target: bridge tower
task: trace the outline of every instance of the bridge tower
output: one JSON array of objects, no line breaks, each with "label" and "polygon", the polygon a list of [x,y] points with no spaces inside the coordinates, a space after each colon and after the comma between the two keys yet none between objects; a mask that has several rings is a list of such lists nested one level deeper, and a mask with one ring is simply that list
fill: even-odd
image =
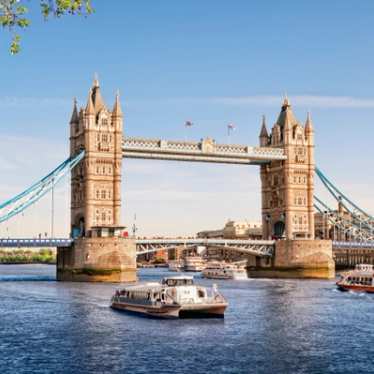
[{"label": "bridge tower", "polygon": [[261,146],[282,148],[287,158],[286,160],[270,162],[261,166],[263,238],[267,239],[276,238],[276,254],[271,267],[275,275],[295,276],[328,277],[332,275],[333,264],[332,257],[332,247],[330,241],[314,240],[314,172],[315,168],[314,153],[314,131],[312,122],[309,112],[304,126],[302,126],[293,113],[289,100],[285,97],[279,116],[270,133],[268,133],[264,117],[259,138]]},{"label": "bridge tower", "polygon": [[124,228],[121,224],[121,178],[123,127],[123,116],[118,93],[116,96],[112,111],[108,109],[103,100],[98,79],[96,77],[89,93],[86,106],[78,111],[77,104],[75,100],[70,124],[70,155],[74,156],[82,150],[86,151],[85,156],[81,163],[71,173],[71,237],[75,240],[70,248],[58,248],[57,276],[59,280],[110,281],[130,281],[136,278],[136,263],[135,242],[123,236]]}]

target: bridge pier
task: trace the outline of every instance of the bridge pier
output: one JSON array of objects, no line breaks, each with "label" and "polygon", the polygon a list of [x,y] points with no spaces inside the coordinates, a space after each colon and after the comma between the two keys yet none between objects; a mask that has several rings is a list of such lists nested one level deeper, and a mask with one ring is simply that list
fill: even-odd
[{"label": "bridge pier", "polygon": [[57,251],[57,281],[108,282],[129,282],[136,281],[136,263],[133,258],[136,258],[136,246],[134,240],[121,237],[96,237],[92,238],[78,238],[68,247],[59,247]]},{"label": "bridge pier", "polygon": [[270,260],[258,258],[255,268],[250,268],[249,272],[251,277],[282,278],[311,278],[330,279],[335,277],[335,264],[332,258],[332,242],[329,240],[280,240],[276,241],[274,257]]}]

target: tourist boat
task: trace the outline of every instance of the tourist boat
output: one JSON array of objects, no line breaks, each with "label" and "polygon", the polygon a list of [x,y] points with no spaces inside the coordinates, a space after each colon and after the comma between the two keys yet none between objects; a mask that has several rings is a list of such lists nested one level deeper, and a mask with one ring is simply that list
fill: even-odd
[{"label": "tourist boat", "polygon": [[203,277],[213,279],[233,279],[237,280],[242,279],[247,279],[247,272],[244,266],[240,264],[220,262],[216,261],[217,262],[212,262],[208,263],[206,267],[202,272]]},{"label": "tourist boat", "polygon": [[369,264],[357,264],[355,269],[344,274],[341,278],[336,284],[339,290],[344,291],[358,291],[365,292],[374,293],[374,272],[373,265]]},{"label": "tourist boat", "polygon": [[178,260],[169,260],[168,263],[169,271],[172,271],[177,272],[182,270],[183,266],[182,262]]},{"label": "tourist boat", "polygon": [[184,270],[187,271],[194,272],[198,272],[202,271],[205,267],[206,266],[205,262],[202,257],[198,256],[186,256],[184,259]]},{"label": "tourist boat", "polygon": [[111,307],[115,309],[144,314],[155,317],[173,318],[200,317],[208,317],[223,318],[225,310],[228,304],[224,297],[219,293],[215,285],[210,289],[194,284],[193,277],[185,276],[175,276],[164,278],[161,283],[155,282],[128,286],[120,290],[117,290],[111,300]]}]

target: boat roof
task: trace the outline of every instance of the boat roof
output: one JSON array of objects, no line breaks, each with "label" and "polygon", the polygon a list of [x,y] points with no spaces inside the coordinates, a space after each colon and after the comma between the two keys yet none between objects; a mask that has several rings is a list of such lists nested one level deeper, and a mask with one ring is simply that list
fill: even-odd
[{"label": "boat roof", "polygon": [[156,282],[147,282],[145,283],[141,283],[127,286],[121,289],[122,292],[124,290],[129,291],[133,291],[152,290],[158,290],[164,288],[160,283]]},{"label": "boat roof", "polygon": [[163,280],[169,280],[167,279],[178,280],[192,280],[194,279],[193,276],[186,276],[180,275],[182,276],[168,276],[163,278]]}]

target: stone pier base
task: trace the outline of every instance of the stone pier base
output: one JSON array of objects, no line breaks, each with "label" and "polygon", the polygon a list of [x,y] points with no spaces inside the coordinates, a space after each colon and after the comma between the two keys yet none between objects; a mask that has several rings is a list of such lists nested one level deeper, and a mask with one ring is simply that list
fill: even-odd
[{"label": "stone pier base", "polygon": [[135,242],[131,239],[119,237],[103,237],[99,238],[77,238],[70,247],[61,247],[57,249],[57,281],[63,281],[92,282],[133,282],[137,280],[136,271],[136,249]]},{"label": "stone pier base", "polygon": [[276,242],[275,255],[272,260],[258,259],[256,267],[250,268],[249,273],[251,277],[282,278],[311,278],[330,279],[335,277],[335,264],[333,260],[332,247],[332,242],[329,240],[280,240]]}]

